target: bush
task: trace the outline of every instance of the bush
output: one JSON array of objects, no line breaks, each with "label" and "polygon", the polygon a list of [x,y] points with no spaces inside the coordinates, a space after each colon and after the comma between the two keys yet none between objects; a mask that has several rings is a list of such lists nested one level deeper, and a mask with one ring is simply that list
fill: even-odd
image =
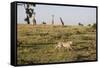
[{"label": "bush", "polygon": [[92,26],[92,28],[96,29],[96,24],[95,22]]},{"label": "bush", "polygon": [[81,23],[78,23],[79,26],[85,26]]},{"label": "bush", "polygon": [[46,22],[42,22],[42,24],[46,24]]},{"label": "bush", "polygon": [[89,26],[91,26],[91,24],[86,25]]}]

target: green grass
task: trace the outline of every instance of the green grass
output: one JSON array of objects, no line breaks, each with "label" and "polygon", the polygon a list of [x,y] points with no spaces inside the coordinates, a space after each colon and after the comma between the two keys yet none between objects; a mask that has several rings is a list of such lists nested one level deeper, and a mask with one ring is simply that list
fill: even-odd
[{"label": "green grass", "polygon": [[[87,26],[65,26],[63,27],[59,25],[54,26],[50,25],[36,25],[36,26],[24,24],[20,24],[20,26],[18,23],[17,36],[17,45],[18,43],[17,52],[17,60],[18,64],[30,64],[43,63],[47,63],[64,62],[77,61],[94,60],[96,59],[96,32],[91,29],[91,27]],[[64,49],[63,48],[59,50],[60,49],[55,49],[55,47],[59,41],[65,41],[63,42],[70,41],[68,40],[73,41],[73,45],[72,46],[73,50],[72,51],[68,51]]]}]

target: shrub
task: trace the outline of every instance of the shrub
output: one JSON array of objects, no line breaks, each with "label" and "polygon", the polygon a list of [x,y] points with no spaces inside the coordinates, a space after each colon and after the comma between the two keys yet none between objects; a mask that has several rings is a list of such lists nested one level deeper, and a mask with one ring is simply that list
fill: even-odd
[{"label": "shrub", "polygon": [[86,25],[89,26],[91,26],[91,24]]},{"label": "shrub", "polygon": [[85,26],[81,23],[78,23],[79,26]]},{"label": "shrub", "polygon": [[96,29],[96,24],[95,22],[92,26],[92,28]]},{"label": "shrub", "polygon": [[46,24],[47,23],[43,21],[42,24]]}]

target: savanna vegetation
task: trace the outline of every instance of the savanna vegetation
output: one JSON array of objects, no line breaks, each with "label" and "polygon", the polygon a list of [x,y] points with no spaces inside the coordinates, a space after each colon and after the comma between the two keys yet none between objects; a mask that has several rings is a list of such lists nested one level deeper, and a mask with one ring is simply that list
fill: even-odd
[{"label": "savanna vegetation", "polygon": [[[44,24],[40,25],[36,25],[34,26],[30,24],[18,24],[17,29],[17,63],[20,64],[30,64],[45,63],[49,63],[62,62],[79,61],[92,60],[96,60],[96,28],[95,24],[92,26],[69,26],[53,25],[54,26],[50,25],[45,25],[47,24],[43,25]],[[63,42],[71,41],[73,42],[72,46],[73,50],[67,51],[67,50],[63,48],[59,49],[61,50],[55,49],[55,47],[59,41],[65,41]]]}]

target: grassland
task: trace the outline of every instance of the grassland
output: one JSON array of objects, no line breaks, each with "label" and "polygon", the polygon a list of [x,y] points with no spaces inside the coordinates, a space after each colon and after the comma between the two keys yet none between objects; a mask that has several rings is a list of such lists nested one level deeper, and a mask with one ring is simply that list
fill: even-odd
[{"label": "grassland", "polygon": [[[96,33],[95,29],[90,28],[92,27],[86,26],[63,26],[63,27],[59,25],[54,26],[50,25],[36,25],[36,26],[24,24],[18,24],[17,29],[18,33],[17,31],[17,60],[18,64],[30,64],[45,63],[49,63],[62,62],[79,61],[92,60],[96,60]],[[66,50],[62,48],[59,50],[55,49],[55,47],[59,41],[65,41],[63,42],[69,41],[73,41],[73,45],[72,46],[73,50],[69,51]]]}]

